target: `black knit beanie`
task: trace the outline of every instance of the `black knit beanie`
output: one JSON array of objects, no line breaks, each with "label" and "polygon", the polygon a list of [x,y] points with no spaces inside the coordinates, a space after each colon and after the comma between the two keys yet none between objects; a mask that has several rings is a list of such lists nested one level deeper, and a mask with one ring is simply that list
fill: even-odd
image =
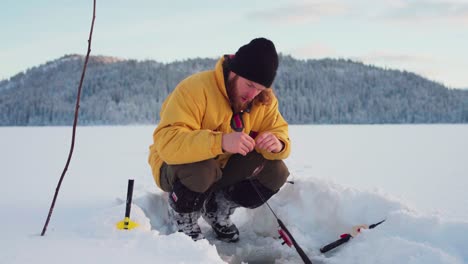
[{"label": "black knit beanie", "polygon": [[270,40],[263,38],[256,38],[249,43],[241,47],[236,53],[230,64],[231,71],[251,81],[261,84],[268,88],[271,87],[275,77],[278,66],[278,56],[274,44]]}]

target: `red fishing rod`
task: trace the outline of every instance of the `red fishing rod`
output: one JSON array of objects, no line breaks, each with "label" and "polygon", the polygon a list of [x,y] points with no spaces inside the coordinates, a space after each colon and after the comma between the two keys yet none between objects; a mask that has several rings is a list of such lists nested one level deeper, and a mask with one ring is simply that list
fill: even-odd
[{"label": "red fishing rod", "polygon": [[269,209],[273,215],[276,219],[279,226],[278,231],[280,236],[283,241],[282,245],[286,244],[290,247],[294,246],[297,252],[305,264],[312,264],[312,261],[308,257],[300,246],[296,241],[290,232],[285,225],[279,218],[266,200],[258,189],[256,185],[252,182],[252,178],[256,177],[263,169],[265,165],[266,161],[263,161],[263,163],[255,169],[250,177],[248,177],[250,182],[257,194],[264,204],[266,204]]}]

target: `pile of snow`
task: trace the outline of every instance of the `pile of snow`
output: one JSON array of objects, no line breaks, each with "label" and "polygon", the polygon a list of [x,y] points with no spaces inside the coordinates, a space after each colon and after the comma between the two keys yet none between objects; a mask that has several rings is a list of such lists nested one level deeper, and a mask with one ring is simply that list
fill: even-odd
[{"label": "pile of snow", "polygon": [[[302,263],[295,249],[282,244],[278,237],[276,220],[265,205],[254,210],[238,209],[232,218],[241,231],[241,240],[233,245],[218,241],[204,220],[199,221],[207,239],[195,243],[185,235],[175,232],[168,223],[166,195],[155,187],[146,160],[153,127],[94,127],[78,128],[76,151],[63,185],[46,237],[39,237],[59,177],[68,153],[70,128],[0,128],[0,137],[3,183],[0,215],[4,228],[0,245],[0,263],[208,263]],[[309,153],[316,153],[306,144],[296,144],[293,155],[286,161],[291,170],[293,184],[287,184],[269,201],[270,205],[314,263],[467,263],[468,221],[464,218],[430,213],[408,205],[403,192],[393,195],[379,185],[374,189],[345,186],[332,177],[322,177],[313,172],[322,161],[316,158],[311,162],[302,162]],[[354,127],[337,127],[291,126],[292,139],[310,138],[311,130],[328,130],[336,133],[316,133],[313,141],[339,141],[353,133]],[[319,248],[339,238],[340,234],[349,232],[354,225],[375,223],[385,219],[387,221],[374,229],[366,231],[338,249],[325,254],[319,253]],[[135,178],[135,187],[131,219],[139,224],[138,228],[128,231],[117,230],[114,225],[124,218],[127,178]],[[451,134],[453,142],[461,142],[451,145],[459,160],[468,155],[463,142],[468,126],[447,126],[443,128]],[[394,134],[402,133],[413,128],[396,126],[385,128]],[[466,193],[459,203],[450,205],[467,211],[463,204],[468,198]],[[396,145],[416,139],[410,137],[394,139]],[[344,149],[334,149],[330,143],[326,152],[341,153]],[[348,166],[343,166],[342,174],[353,175]],[[389,151],[382,159],[392,157],[400,153]],[[449,168],[455,171],[466,169],[466,165],[460,161],[460,168]],[[443,200],[449,193],[437,193],[437,198]],[[374,130],[374,138],[380,138],[382,133]],[[359,141],[354,138],[357,148],[363,149]],[[434,127],[423,132],[430,136]],[[357,161],[361,156],[357,155],[348,157]],[[414,192],[424,194],[420,188],[414,188]],[[429,178],[440,175],[425,175]],[[369,178],[373,175],[361,175]]]}]

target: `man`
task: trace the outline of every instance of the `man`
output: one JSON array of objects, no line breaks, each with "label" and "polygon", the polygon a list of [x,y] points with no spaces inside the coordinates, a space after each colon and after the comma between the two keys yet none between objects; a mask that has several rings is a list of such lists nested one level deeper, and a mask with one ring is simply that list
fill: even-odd
[{"label": "man", "polygon": [[290,154],[290,141],[288,135],[288,125],[279,112],[277,99],[270,88],[274,80],[278,66],[278,57],[274,44],[265,38],[257,38],[240,48],[235,55],[225,55],[217,63],[214,70],[194,74],[181,82],[163,103],[160,114],[160,122],[153,135],[154,143],[150,148],[149,161],[155,181],[160,188],[169,194],[169,217],[179,231],[186,234],[196,241],[204,238],[197,221],[201,217],[210,224],[219,239],[232,243],[239,239],[239,231],[229,218],[237,207],[256,208],[274,195],[286,181],[290,173],[283,161]]}]

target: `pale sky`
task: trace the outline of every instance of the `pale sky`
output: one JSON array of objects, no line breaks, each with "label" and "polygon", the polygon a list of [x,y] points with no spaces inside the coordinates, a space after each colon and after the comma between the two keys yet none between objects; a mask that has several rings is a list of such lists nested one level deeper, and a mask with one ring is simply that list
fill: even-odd
[{"label": "pale sky", "polygon": [[[411,71],[452,88],[468,88],[468,0],[287,0],[244,0],[230,1],[208,0],[187,1],[133,0],[97,0],[96,18],[91,54],[141,60],[152,59],[163,62],[199,57],[217,58],[223,54],[234,53],[242,45],[257,37],[267,37],[274,42],[279,52],[301,59],[344,58],[388,68]],[[71,53],[86,54],[92,11],[92,0],[20,0],[2,0],[0,11],[0,79],[5,79],[27,69]]]}]

